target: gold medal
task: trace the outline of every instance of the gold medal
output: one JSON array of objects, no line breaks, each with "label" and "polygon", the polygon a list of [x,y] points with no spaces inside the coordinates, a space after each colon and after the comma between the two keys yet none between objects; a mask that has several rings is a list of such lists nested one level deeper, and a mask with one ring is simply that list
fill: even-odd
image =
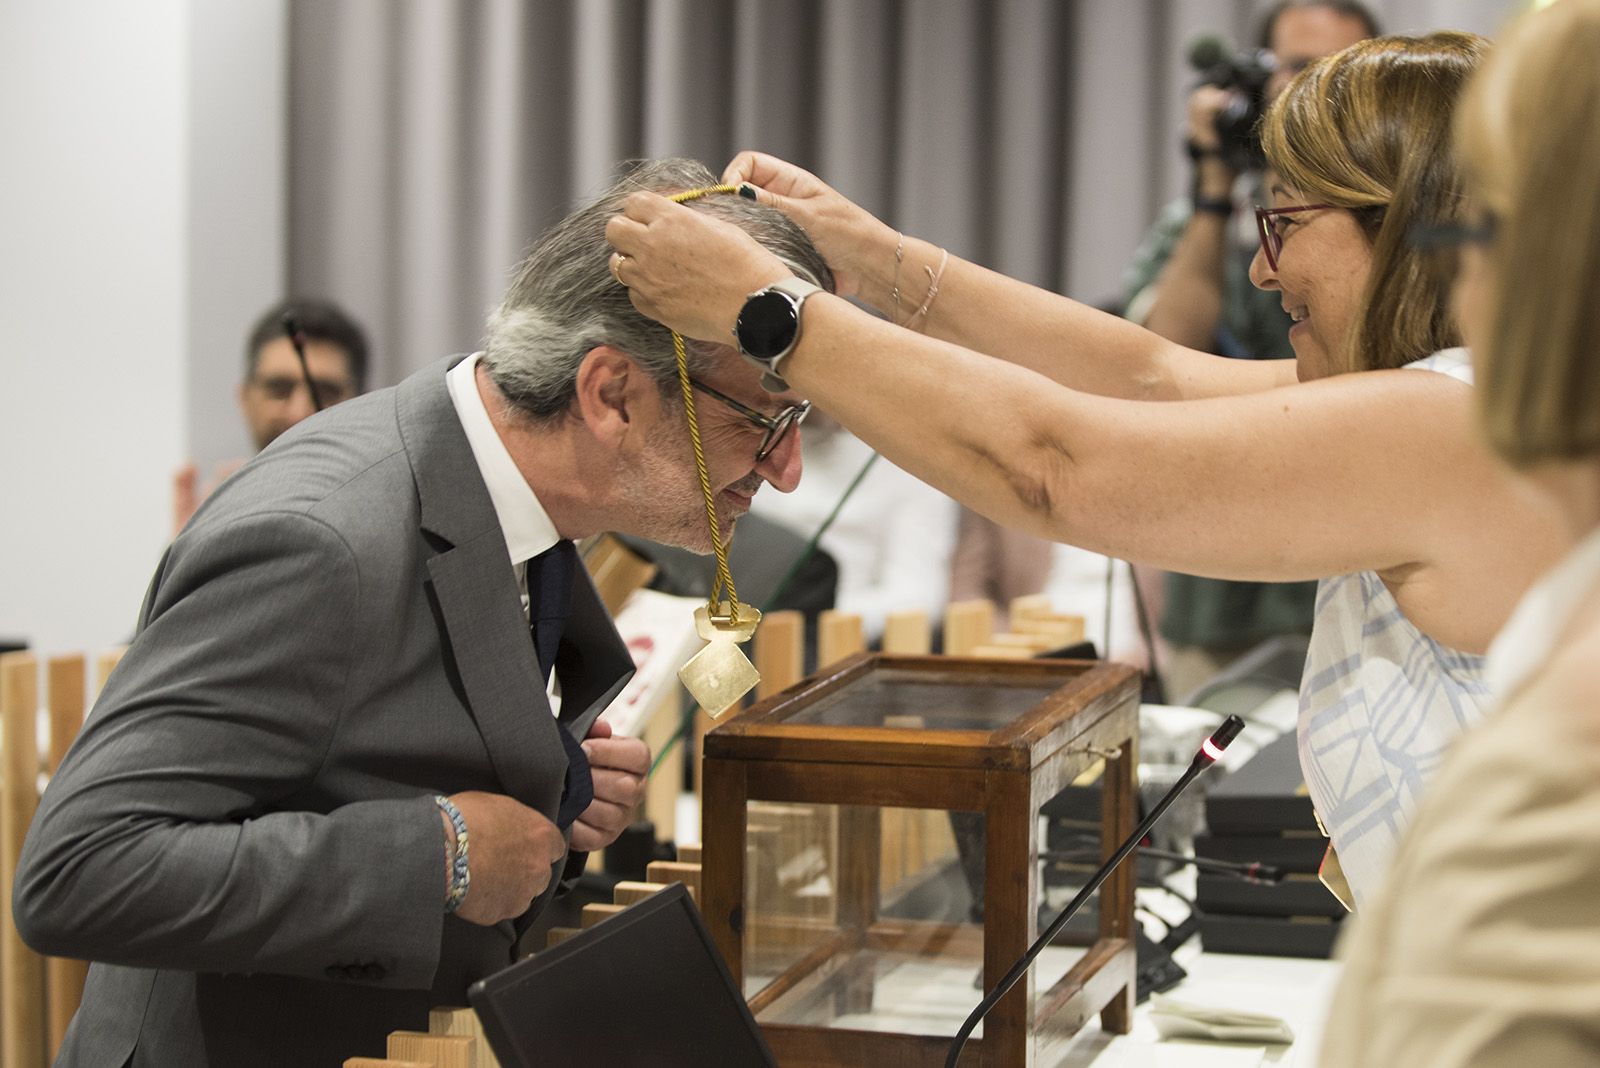
[{"label": "gold medal", "polygon": [[735,705],[760,682],[759,673],[738,646],[752,637],[761,618],[759,611],[748,605],[722,601],[717,604],[718,612],[712,613],[708,605],[696,609],[695,618],[697,632],[708,644],[680,669],[679,677],[694,699],[712,718],[717,718]]},{"label": "gold medal", "polygon": [[[716,559],[716,573],[707,605],[695,610],[696,630],[707,645],[687,661],[678,672],[681,682],[700,706],[715,719],[741,701],[761,681],[758,670],[737,646],[753,636],[762,614],[752,606],[739,602],[728,565],[727,544],[723,541],[701,441],[693,389],[688,372],[687,355],[682,336],[674,331],[672,337],[679,381],[698,477],[704,497],[710,539]],[[739,185],[721,185],[674,194],[671,199],[680,203],[707,195],[740,193]]]},{"label": "gold medal", "polygon": [[723,640],[741,644],[753,636],[762,617],[760,612],[752,606],[741,602],[724,601],[717,602],[714,613],[709,605],[697,608],[694,615],[697,632],[702,639],[708,642]]}]

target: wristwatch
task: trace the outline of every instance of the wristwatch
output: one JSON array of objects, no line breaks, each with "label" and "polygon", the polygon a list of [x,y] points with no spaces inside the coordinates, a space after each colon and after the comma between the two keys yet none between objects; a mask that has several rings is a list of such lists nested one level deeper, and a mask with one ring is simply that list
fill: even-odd
[{"label": "wristwatch", "polygon": [[778,372],[779,363],[793,350],[799,339],[801,307],[809,297],[823,291],[819,286],[798,277],[792,276],[749,294],[732,330],[739,353],[764,371],[762,386],[769,392],[782,392],[789,388]]}]

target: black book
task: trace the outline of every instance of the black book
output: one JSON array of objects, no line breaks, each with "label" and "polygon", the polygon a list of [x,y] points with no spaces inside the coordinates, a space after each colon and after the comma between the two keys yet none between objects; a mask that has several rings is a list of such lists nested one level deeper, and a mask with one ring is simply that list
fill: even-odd
[{"label": "black book", "polygon": [[1264,747],[1240,768],[1212,787],[1207,793],[1205,807],[1208,828],[1212,836],[1281,834],[1286,831],[1316,831],[1312,802],[1306,793],[1294,736],[1292,731]]},{"label": "black book", "polygon": [[1206,952],[1326,959],[1330,957],[1342,922],[1326,917],[1294,918],[1268,918],[1218,915],[1201,917],[1200,928],[1202,944]]},{"label": "black book", "polygon": [[[474,984],[467,993],[499,1062],[507,1068],[553,1068],[558,1065],[603,1065],[609,1068],[700,1068],[705,1065],[773,1066],[777,1063],[685,887],[676,883],[609,919]],[[616,1003],[616,1011],[599,1011],[606,995]]]},{"label": "black book", "polygon": [[1346,913],[1344,906],[1313,874],[1291,874],[1277,884],[1254,884],[1240,878],[1224,875],[1200,874],[1197,881],[1197,903],[1205,915],[1225,914],[1264,917],[1320,916],[1341,919]]},{"label": "black book", "polygon": [[1098,828],[1102,812],[1102,790],[1097,770],[1095,780],[1089,783],[1069,785],[1041,806],[1040,814],[1052,822],[1072,826],[1080,825]]},{"label": "black book", "polygon": [[1194,841],[1195,856],[1239,863],[1259,863],[1277,867],[1289,872],[1316,874],[1327,847],[1327,839],[1314,830],[1268,835],[1197,835]]}]

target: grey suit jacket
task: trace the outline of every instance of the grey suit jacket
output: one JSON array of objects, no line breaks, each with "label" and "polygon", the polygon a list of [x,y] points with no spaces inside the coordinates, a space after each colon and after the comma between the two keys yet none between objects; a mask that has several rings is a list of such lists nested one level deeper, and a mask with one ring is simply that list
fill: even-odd
[{"label": "grey suit jacket", "polygon": [[581,736],[632,674],[632,661],[586,577],[578,580],[557,667],[564,694],[561,726],[550,713],[500,526],[446,390],[446,360],[391,388],[340,405],[292,429],[217,491],[167,551],[149,588],[137,635],[46,793],[25,844],[13,900],[19,929],[40,952],[97,961],[58,1065],[339,1065],[347,1056],[382,1055],[389,1030],[424,1027],[430,1005],[463,1004],[468,984],[511,963],[516,935],[548,898],[517,922],[482,928],[443,914],[444,840],[433,796],[471,789],[505,793],[554,818],[567,764],[557,729]]}]

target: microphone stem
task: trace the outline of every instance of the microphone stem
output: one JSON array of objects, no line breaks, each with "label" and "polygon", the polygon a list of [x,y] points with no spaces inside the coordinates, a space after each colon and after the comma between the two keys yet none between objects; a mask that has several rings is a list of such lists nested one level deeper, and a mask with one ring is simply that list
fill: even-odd
[{"label": "microphone stem", "polygon": [[281,317],[281,322],[299,363],[314,410],[319,412],[325,409],[309,366],[304,344],[304,337],[300,330],[296,318],[291,314],[287,313]]},{"label": "microphone stem", "polygon": [[1198,774],[1214,761],[1203,755],[1197,755],[1183,775],[1154,807],[1148,816],[1072,900],[967,1018],[953,1040],[946,1062],[946,1068],[955,1068],[966,1040],[982,1019],[1026,972],[1034,960],[1119,865],[1135,848],[1178,796]]}]

